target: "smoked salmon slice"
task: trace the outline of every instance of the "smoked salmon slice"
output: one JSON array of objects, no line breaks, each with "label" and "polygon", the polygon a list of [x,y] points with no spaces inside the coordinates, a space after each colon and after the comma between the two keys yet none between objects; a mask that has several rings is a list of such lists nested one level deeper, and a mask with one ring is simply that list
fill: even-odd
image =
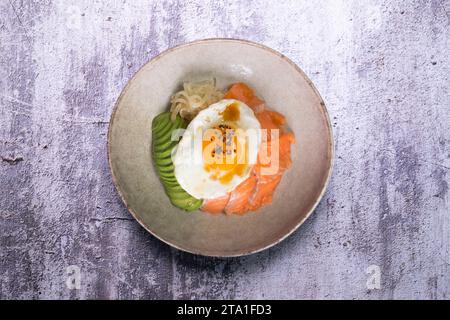
[{"label": "smoked salmon slice", "polygon": [[263,107],[264,101],[260,99],[255,95],[253,90],[244,83],[236,83],[231,86],[226,94],[225,93],[224,99],[235,99],[243,102],[255,111],[255,112],[260,111],[259,108]]},{"label": "smoked salmon slice", "polygon": [[252,175],[245,180],[234,189],[231,193],[230,199],[228,203],[225,208],[225,212],[228,214],[236,213],[234,214],[242,214],[248,211],[248,200],[253,194],[256,187],[257,180],[256,176]]},{"label": "smoked salmon slice", "polygon": [[256,187],[255,192],[249,202],[248,210],[255,210],[267,204],[271,203],[274,192],[278,185],[281,180],[282,175],[276,175],[272,176],[262,176],[260,180],[259,178]]}]

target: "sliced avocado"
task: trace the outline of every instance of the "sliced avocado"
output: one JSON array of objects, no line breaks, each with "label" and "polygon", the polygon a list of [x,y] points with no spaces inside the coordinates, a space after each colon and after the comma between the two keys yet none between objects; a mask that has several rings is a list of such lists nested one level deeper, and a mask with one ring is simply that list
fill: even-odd
[{"label": "sliced avocado", "polygon": [[160,139],[170,139],[172,131],[176,129],[181,128],[181,123],[184,121],[179,117],[178,116],[174,122],[172,122],[169,118],[169,122],[162,128],[156,131],[154,131],[155,136],[157,140],[156,142],[158,143]]},{"label": "sliced avocado", "polygon": [[173,142],[178,143],[178,141],[173,140],[172,135],[172,134],[176,129],[180,129],[177,127],[173,127],[173,126],[168,129],[164,135],[160,136],[155,136],[154,143],[155,146],[159,146],[165,144],[166,144],[169,142]]},{"label": "sliced avocado", "polygon": [[160,151],[156,152],[154,152],[154,156],[155,160],[158,159],[171,158],[172,154],[173,146],[172,148],[168,148],[165,150]]},{"label": "sliced avocado", "polygon": [[171,132],[176,128],[172,123],[170,123],[168,124],[157,132],[154,133],[155,138],[156,138],[155,142],[158,143],[162,140],[168,139],[169,137],[169,140],[171,136]]},{"label": "sliced avocado", "polygon": [[171,152],[174,147],[179,143],[177,141],[168,141],[162,144],[156,145],[156,143],[153,147],[154,154],[156,155],[157,153],[166,152],[166,151]]},{"label": "sliced avocado", "polygon": [[162,168],[168,166],[172,165],[172,161],[171,157],[167,157],[169,158],[163,158],[161,159],[157,158],[156,157],[155,162],[157,166]]},{"label": "sliced avocado", "polygon": [[201,206],[203,202],[202,200],[196,199],[192,197],[188,199],[171,199],[172,204],[187,211],[193,211],[198,210]]},{"label": "sliced avocado", "polygon": [[169,180],[165,180],[164,182],[164,186],[168,189],[175,188],[173,187],[179,186],[179,183],[175,180],[177,179],[175,179],[171,181]]},{"label": "sliced avocado", "polygon": [[173,173],[173,172],[166,173],[157,171],[162,181],[163,180],[169,182],[177,182],[177,181]]},{"label": "sliced avocado", "polygon": [[175,176],[173,171],[169,171],[167,172],[161,171],[157,166],[156,169],[161,179],[162,178],[167,180],[167,179],[171,180],[169,179],[175,179]]},{"label": "sliced avocado", "polygon": [[191,197],[190,199],[185,201],[185,210],[188,211],[195,211],[199,209],[202,206],[203,202],[204,201]]},{"label": "sliced avocado", "polygon": [[171,156],[173,148],[179,143],[176,141],[172,141],[172,131],[181,128],[186,128],[187,124],[181,117],[177,116],[176,121],[171,121],[170,112],[159,114],[152,122],[152,133],[153,137],[152,146],[152,153],[155,166],[157,172],[168,196],[172,204],[186,211],[194,211],[200,208],[203,202],[203,200],[196,199],[186,192],[179,184],[174,174],[174,167]]},{"label": "sliced avocado", "polygon": [[167,190],[169,193],[174,195],[179,194],[183,194],[187,196],[191,196],[178,184],[170,186],[166,185]]},{"label": "sliced avocado", "polygon": [[163,174],[167,174],[168,173],[173,174],[174,170],[174,167],[172,162],[171,164],[163,166],[158,166],[158,165],[156,166],[158,171],[159,172]]},{"label": "sliced avocado", "polygon": [[168,194],[171,199],[176,199],[180,200],[185,199],[189,199],[193,197],[191,196],[187,193],[185,191],[181,192],[172,191],[170,188],[166,189],[166,190]]},{"label": "sliced avocado", "polygon": [[171,122],[170,117],[171,116],[166,113],[162,113],[153,119],[152,124],[152,132],[154,133],[158,133],[164,128]]}]

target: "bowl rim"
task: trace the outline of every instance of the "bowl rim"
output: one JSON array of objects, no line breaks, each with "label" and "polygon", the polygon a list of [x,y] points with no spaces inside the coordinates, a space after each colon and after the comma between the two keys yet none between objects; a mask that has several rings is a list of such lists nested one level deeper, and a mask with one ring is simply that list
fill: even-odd
[{"label": "bowl rim", "polygon": [[[109,168],[116,191],[129,212],[133,217],[145,230],[158,239],[168,245],[179,250],[192,254],[209,257],[213,257],[228,258],[244,256],[260,252],[272,247],[280,243],[292,234],[311,216],[323,197],[330,182],[334,166],[335,149],[334,138],[329,113],[322,97],[313,83],[302,69],[285,55],[265,45],[244,39],[232,38],[206,38],[184,43],[171,47],[161,52],[149,60],[140,67],[127,82],[125,86],[122,90],[114,105],[110,118],[107,137],[107,155]],[[128,204],[119,187],[116,175],[113,169],[111,158],[111,141],[112,129],[115,117],[118,107],[133,81],[141,71],[145,67],[156,62],[163,57],[177,50],[200,44],[213,42],[228,42],[252,46],[266,51],[277,56],[289,64],[307,83],[317,96],[319,100],[321,111],[325,118],[330,140],[328,147],[330,158],[329,164],[327,168],[327,176],[321,188],[321,190],[316,200],[304,217],[291,227],[289,231],[284,234],[275,241],[265,246],[247,251],[239,252],[231,254],[216,254],[204,253],[186,248],[180,245],[175,244],[161,237],[154,232],[138,217],[134,211]]]}]

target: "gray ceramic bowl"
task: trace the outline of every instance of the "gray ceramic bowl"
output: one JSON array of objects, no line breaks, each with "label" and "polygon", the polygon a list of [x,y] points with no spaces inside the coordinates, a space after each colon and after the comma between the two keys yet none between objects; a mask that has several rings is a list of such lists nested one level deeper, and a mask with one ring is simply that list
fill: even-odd
[{"label": "gray ceramic bowl", "polygon": [[[265,46],[247,41],[228,39],[209,39],[190,43],[167,50],[144,65],[129,82],[118,99],[111,117],[108,138],[109,161],[114,182],[120,195],[130,212],[143,227],[156,237],[176,248],[196,254],[212,256],[240,256],[260,251],[281,241],[299,227],[313,211],[323,194],[331,174],[333,158],[333,143],[331,127],[325,104],[309,79],[294,63],[281,54]],[[168,109],[170,96],[180,87],[183,81],[204,79],[214,76],[223,89],[233,82],[242,81],[252,86],[271,108],[284,114],[296,137],[296,143],[292,148],[293,165],[285,175],[275,194],[273,204],[243,216],[219,214],[215,215],[200,212],[186,213],[171,205],[154,170],[151,155],[151,121],[159,113]]]}]

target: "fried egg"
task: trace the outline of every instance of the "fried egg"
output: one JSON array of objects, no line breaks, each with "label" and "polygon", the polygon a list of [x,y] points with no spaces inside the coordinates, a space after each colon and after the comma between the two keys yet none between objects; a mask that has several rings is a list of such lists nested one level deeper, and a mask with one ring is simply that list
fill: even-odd
[{"label": "fried egg", "polygon": [[232,99],[224,99],[203,110],[190,122],[181,139],[173,155],[174,171],[176,179],[182,188],[194,197],[200,199],[213,199],[224,195],[230,192],[249,176],[251,169],[256,162],[261,141],[261,126],[252,109],[242,102]]}]

